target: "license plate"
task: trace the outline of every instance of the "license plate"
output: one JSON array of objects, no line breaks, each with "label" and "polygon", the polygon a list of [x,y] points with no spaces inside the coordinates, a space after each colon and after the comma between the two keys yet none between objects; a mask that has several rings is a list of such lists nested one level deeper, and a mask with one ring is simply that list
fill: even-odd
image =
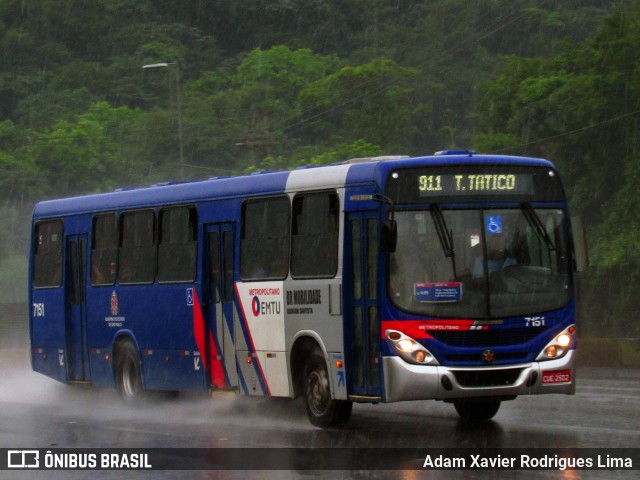
[{"label": "license plate", "polygon": [[571,383],[572,378],[571,375],[571,370],[560,370],[558,371],[544,371],[542,375],[542,383],[546,384]]}]

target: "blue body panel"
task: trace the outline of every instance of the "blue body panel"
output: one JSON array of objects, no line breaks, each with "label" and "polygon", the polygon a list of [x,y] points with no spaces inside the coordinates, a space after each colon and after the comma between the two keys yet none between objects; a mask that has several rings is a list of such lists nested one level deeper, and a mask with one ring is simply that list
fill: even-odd
[{"label": "blue body panel", "polygon": [[[287,183],[292,172],[274,172],[231,178],[213,179],[190,183],[160,186],[41,202],[34,208],[32,232],[37,222],[47,219],[63,219],[65,243],[73,235],[87,236],[86,259],[89,266],[92,240],[92,221],[96,213],[125,211],[148,208],[157,211],[172,204],[196,206],[198,214],[198,247],[197,274],[192,282],[170,284],[134,285],[91,286],[89,267],[85,273],[86,299],[84,341],[86,363],[84,381],[103,387],[114,386],[113,347],[120,336],[129,338],[140,353],[145,388],[164,390],[205,390],[211,386],[203,364],[206,360],[196,341],[198,320],[193,303],[204,299],[206,263],[203,248],[206,225],[224,223],[232,226],[235,238],[234,263],[239,266],[240,219],[243,202],[246,198],[288,193]],[[532,158],[460,154],[349,164],[344,183],[330,187],[344,190],[344,200],[340,211],[348,213],[366,212],[369,218],[386,219],[387,206],[372,196],[385,192],[385,183],[392,170],[429,165],[523,165],[553,167],[549,161]],[[72,381],[69,360],[73,346],[70,336],[67,285],[69,272],[64,267],[62,287],[33,289],[32,266],[30,264],[29,301],[33,307],[30,318],[33,369],[64,383]],[[549,327],[545,333],[517,346],[523,354],[519,361],[531,362],[552,336],[575,320],[575,305],[573,301],[563,309],[546,313]],[[400,311],[385,299],[386,277],[384,255],[379,255],[378,264],[379,320],[408,321],[429,320]],[[478,353],[480,347],[456,347],[431,339],[423,339],[425,346],[440,358]],[[224,318],[230,330],[242,336],[249,350],[251,334],[244,320],[233,326],[233,314]],[[507,329],[522,325],[524,318],[511,318],[489,329]],[[256,361],[252,368],[263,395],[269,390]],[[238,386],[244,393],[250,393],[249,381],[239,368]],[[380,340],[380,355],[397,356],[387,342]],[[349,272],[350,257],[342,236],[345,272]],[[322,184],[318,178],[312,178],[306,189],[319,189]],[[512,347],[496,345],[492,348],[499,354],[507,353]],[[308,168],[319,177],[331,167]],[[232,306],[237,313],[243,310],[236,293]],[[345,326],[345,345],[349,345],[352,332]],[[462,360],[444,362],[451,366],[470,364]],[[44,313],[36,315],[36,305],[45,305]],[[215,350],[219,352],[223,346],[215,338]],[[62,265],[68,261],[66,247]],[[233,279],[240,281],[237,267]],[[566,209],[566,203],[558,203],[557,207]],[[231,381],[225,370],[225,384]],[[345,310],[349,299],[343,298]]]}]

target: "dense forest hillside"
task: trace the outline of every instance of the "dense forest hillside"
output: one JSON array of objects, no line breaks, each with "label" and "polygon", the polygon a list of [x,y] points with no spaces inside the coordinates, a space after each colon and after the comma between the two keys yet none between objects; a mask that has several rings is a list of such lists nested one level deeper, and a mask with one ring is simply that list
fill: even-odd
[{"label": "dense forest hillside", "polygon": [[587,220],[592,266],[582,280],[584,329],[589,333],[640,336],[640,329],[633,315],[640,305],[635,289],[639,283],[640,248],[634,238],[639,237],[640,153],[638,137],[640,112],[640,2],[636,0],[406,0],[218,0],[191,2],[156,0],[3,0],[0,6],[0,281],[3,301],[25,298],[25,259],[30,211],[37,200],[182,178],[197,179],[217,175],[321,163],[370,154],[428,154],[447,147],[466,147],[482,152],[515,153],[549,158],[560,166],[574,211]]}]

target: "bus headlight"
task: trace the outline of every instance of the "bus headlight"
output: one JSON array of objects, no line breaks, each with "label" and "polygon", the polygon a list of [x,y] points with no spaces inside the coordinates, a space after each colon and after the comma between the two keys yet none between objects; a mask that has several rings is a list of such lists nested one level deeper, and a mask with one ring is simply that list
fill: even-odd
[{"label": "bus headlight", "polygon": [[391,344],[402,359],[409,363],[423,365],[438,365],[438,363],[434,356],[423,346],[417,341],[401,332],[394,330],[386,330],[385,333],[387,339]]},{"label": "bus headlight", "polygon": [[554,339],[547,344],[539,354],[535,361],[551,360],[559,358],[565,355],[574,341],[576,330],[575,325],[571,325],[554,337]]},{"label": "bus headlight", "polygon": [[416,347],[416,342],[413,340],[409,338],[403,338],[402,340],[398,341],[395,345],[397,349],[405,353],[409,353],[413,351]]}]

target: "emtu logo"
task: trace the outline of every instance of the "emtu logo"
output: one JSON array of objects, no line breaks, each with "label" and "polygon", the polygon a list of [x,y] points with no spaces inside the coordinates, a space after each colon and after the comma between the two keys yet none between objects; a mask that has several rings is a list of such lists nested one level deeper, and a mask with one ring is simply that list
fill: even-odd
[{"label": "emtu logo", "polygon": [[[262,288],[249,288],[245,298],[250,299],[251,309],[254,318],[263,317],[271,317],[275,315],[280,315],[282,310],[282,303],[281,288],[279,285],[275,286],[268,285]],[[246,304],[243,301],[243,308],[247,308]],[[241,296],[245,292],[240,292]]]},{"label": "emtu logo", "polygon": [[39,468],[39,450],[8,450],[7,465],[8,468]]},{"label": "emtu logo", "polygon": [[258,296],[254,296],[251,303],[251,307],[254,317],[265,316],[267,317],[275,315],[280,315],[282,310],[282,306],[280,301],[275,300],[271,301],[261,301]]},{"label": "emtu logo", "polygon": [[260,300],[258,296],[254,296],[252,300],[252,304],[251,304],[254,317],[258,317],[260,313]]}]

